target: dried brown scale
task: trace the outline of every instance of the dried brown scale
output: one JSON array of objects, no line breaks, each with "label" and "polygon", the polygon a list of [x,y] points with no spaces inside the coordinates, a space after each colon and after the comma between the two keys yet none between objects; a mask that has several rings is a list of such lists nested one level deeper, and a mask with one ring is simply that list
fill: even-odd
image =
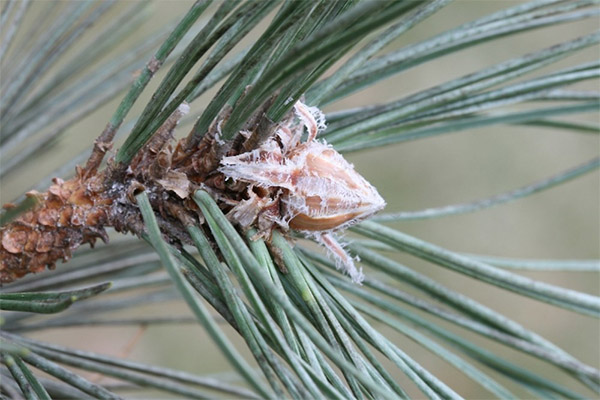
[{"label": "dried brown scale", "polygon": [[[273,135],[276,128],[280,125],[285,125],[284,120],[279,124],[273,123],[266,115],[268,110],[274,102],[277,96],[271,96],[263,105],[247,122],[242,129],[242,132],[247,132],[250,134],[245,138],[241,135],[237,135],[241,143],[236,144],[234,140],[234,149],[237,150],[235,154],[251,151],[259,146],[264,140]],[[288,119],[293,118],[293,113],[290,113],[286,118]]]}]

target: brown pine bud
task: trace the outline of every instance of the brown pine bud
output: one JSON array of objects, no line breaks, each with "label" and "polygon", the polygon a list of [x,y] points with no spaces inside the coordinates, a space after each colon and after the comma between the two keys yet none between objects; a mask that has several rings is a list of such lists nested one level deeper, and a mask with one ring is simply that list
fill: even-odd
[{"label": "brown pine bud", "polygon": [[66,182],[60,179],[54,179],[53,184],[46,193],[29,192],[27,196],[36,196],[40,202],[32,209],[23,214],[7,225],[1,228],[0,267],[0,283],[10,282],[27,274],[42,271],[46,268],[54,269],[56,261],[61,259],[65,261],[69,259],[73,250],[85,243],[93,244],[98,236],[106,241],[106,234],[103,227],[107,219],[106,202],[99,193],[93,192],[88,189],[85,181],[78,177]]}]

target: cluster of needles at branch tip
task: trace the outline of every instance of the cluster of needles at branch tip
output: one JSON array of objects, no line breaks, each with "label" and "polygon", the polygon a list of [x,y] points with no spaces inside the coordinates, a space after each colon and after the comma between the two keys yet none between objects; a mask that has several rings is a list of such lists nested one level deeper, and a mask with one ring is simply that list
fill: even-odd
[{"label": "cluster of needles at branch tip", "polygon": [[[324,115],[315,107],[309,107],[299,101],[278,124],[268,121],[263,108],[258,110],[234,139],[228,142],[221,140],[221,127],[227,123],[232,108],[224,108],[197,145],[187,138],[176,141],[172,135],[181,117],[189,111],[188,104],[182,104],[153,135],[127,166],[109,159],[105,168],[98,172],[99,164],[110,144],[96,146],[85,168],[78,168],[75,177],[67,181],[56,179],[46,193],[28,193],[37,199],[37,205],[2,228],[0,282],[10,282],[27,274],[54,268],[56,261],[69,259],[73,250],[86,242],[93,246],[97,238],[107,241],[106,226],[121,232],[130,232],[140,236],[144,231],[144,224],[134,196],[142,190],[147,193],[166,240],[177,246],[191,242],[186,226],[203,224],[204,220],[191,195],[200,188],[209,192],[232,222],[242,229],[257,228],[256,238],[261,237],[269,241],[274,228],[284,232],[294,230],[314,239],[326,247],[335,258],[338,265],[358,284],[363,280],[362,271],[356,268],[353,260],[333,236],[333,232],[342,230],[382,209],[386,204],[374,187],[368,182],[330,145],[315,138],[325,127]],[[301,141],[306,128],[308,136],[305,142]]]}]

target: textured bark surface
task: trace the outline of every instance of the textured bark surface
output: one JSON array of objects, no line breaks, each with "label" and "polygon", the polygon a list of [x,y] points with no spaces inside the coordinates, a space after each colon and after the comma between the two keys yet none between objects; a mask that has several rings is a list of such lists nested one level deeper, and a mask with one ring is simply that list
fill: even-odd
[{"label": "textured bark surface", "polygon": [[[55,268],[57,261],[67,261],[75,249],[84,244],[94,245],[98,238],[107,241],[106,227],[111,227],[120,232],[129,232],[139,235],[143,232],[143,222],[134,197],[137,192],[143,190],[148,192],[162,228],[169,233],[169,239],[173,242],[188,241],[182,221],[197,220],[195,203],[186,200],[191,190],[198,187],[201,180],[192,185],[184,173],[176,171],[171,165],[173,138],[172,134],[184,111],[180,108],[160,128],[127,168],[109,163],[103,171],[97,173],[97,164],[106,150],[104,145],[95,149],[85,170],[78,168],[75,177],[67,181],[56,178],[46,193],[29,193],[28,196],[36,196],[38,200],[36,206],[1,228],[0,255],[0,283],[8,283],[27,274]],[[195,172],[195,179],[204,178],[206,174]]]},{"label": "textured bark surface", "polygon": [[56,261],[61,259],[65,261],[69,259],[73,250],[85,243],[93,245],[98,238],[107,240],[105,228],[108,218],[108,211],[112,202],[110,198],[105,197],[96,177],[83,181],[79,176],[66,182],[56,178],[53,184],[45,194],[30,193],[29,196],[37,196],[39,200],[38,206],[20,216],[10,224],[2,228],[0,278],[1,283],[10,282],[29,273],[39,272],[47,268],[54,268]]}]

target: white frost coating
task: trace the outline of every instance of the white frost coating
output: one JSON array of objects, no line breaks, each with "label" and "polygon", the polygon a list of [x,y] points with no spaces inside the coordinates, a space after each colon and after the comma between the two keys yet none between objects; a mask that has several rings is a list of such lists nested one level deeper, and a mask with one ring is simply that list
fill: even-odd
[{"label": "white frost coating", "polygon": [[282,149],[284,153],[287,153],[288,151],[299,143],[302,133],[302,129],[296,129],[294,133],[287,126],[281,126],[276,130],[276,134],[279,138],[282,144]]},{"label": "white frost coating", "polygon": [[246,130],[243,130],[239,132],[242,136],[243,137],[246,139],[247,139],[251,136],[251,132]]},{"label": "white frost coating", "polygon": [[351,279],[355,284],[361,284],[364,280],[364,275],[361,268],[357,268],[352,257],[350,257],[344,248],[343,244],[336,240],[332,234],[327,233],[322,235],[315,235],[316,240],[327,248],[333,256],[336,263],[336,269],[344,271]]},{"label": "white frost coating", "polygon": [[220,119],[217,123],[216,127],[216,131],[214,139],[221,146],[225,144],[225,143],[221,138],[222,133],[221,128],[223,121],[221,120]]},{"label": "white frost coating", "polygon": [[319,133],[323,131],[327,128],[325,115],[324,114],[318,107],[314,106],[310,107],[307,107],[308,110],[313,117],[317,124],[318,131]]},{"label": "white frost coating", "polygon": [[186,102],[182,103],[178,106],[178,111],[183,115],[187,115],[190,111],[190,107]]},{"label": "white frost coating", "polygon": [[[358,284],[365,278],[361,269],[357,269],[353,260],[330,233],[342,230],[374,214],[385,206],[385,202],[374,187],[368,182],[334,149],[324,141],[320,142],[315,140],[316,135],[325,128],[325,117],[317,107],[309,107],[298,101],[293,108],[300,122],[289,121],[277,129],[276,135],[258,148],[246,153],[222,158],[219,171],[229,178],[248,183],[250,187],[281,188],[276,195],[268,195],[264,198],[257,197],[250,189],[248,193],[249,199],[238,203],[231,212],[231,216],[246,226],[256,223],[260,226],[270,221],[286,230],[287,225],[314,238],[326,247],[335,258],[338,268],[343,270]],[[262,210],[278,199],[282,215],[263,215]],[[308,132],[308,140],[304,143],[299,143],[304,127]]]},{"label": "white frost coating", "polygon": [[307,143],[308,143],[314,140],[320,131],[324,130],[326,127],[324,114],[316,107],[309,107],[298,101],[294,106],[296,114],[300,119],[306,127],[308,131],[308,136]]}]

